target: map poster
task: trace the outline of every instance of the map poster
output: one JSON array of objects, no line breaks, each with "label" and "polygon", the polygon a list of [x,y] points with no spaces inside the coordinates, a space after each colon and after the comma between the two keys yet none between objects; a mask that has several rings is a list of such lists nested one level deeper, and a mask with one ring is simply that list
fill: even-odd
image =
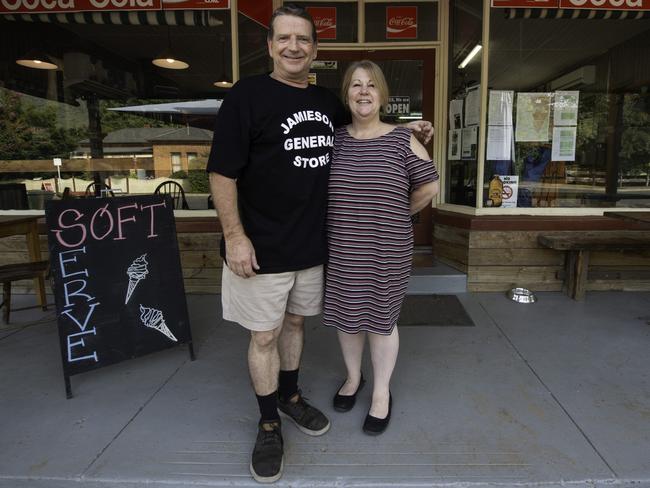
[{"label": "map poster", "polygon": [[517,142],[549,142],[549,137],[550,116],[552,93],[522,93],[517,93],[516,125],[515,138]]}]

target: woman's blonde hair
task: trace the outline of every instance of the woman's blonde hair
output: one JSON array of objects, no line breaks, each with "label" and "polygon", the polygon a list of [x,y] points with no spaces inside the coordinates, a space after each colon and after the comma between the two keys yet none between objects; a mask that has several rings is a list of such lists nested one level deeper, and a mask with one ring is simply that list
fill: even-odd
[{"label": "woman's blonde hair", "polygon": [[359,68],[365,70],[374,83],[379,94],[381,109],[384,110],[388,103],[389,93],[388,85],[381,69],[377,64],[372,61],[363,59],[365,60],[356,61],[349,65],[344,75],[342,83],[341,92],[343,103],[348,109],[348,91],[352,82],[352,76],[355,70]]}]

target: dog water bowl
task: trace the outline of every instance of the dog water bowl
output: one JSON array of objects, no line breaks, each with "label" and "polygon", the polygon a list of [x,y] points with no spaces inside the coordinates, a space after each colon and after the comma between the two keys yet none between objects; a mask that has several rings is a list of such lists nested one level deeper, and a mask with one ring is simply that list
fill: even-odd
[{"label": "dog water bowl", "polygon": [[533,292],[525,288],[519,287],[515,287],[507,292],[507,296],[512,300],[519,303],[534,303],[538,300]]}]

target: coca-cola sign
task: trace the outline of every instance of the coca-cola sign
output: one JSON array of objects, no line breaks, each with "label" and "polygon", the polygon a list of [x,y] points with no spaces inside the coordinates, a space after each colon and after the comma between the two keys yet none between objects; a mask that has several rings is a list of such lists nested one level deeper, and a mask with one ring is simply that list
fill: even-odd
[{"label": "coca-cola sign", "polygon": [[129,10],[133,11],[138,10],[157,10],[161,9],[161,0],[0,0],[0,13],[53,13],[95,11]]},{"label": "coca-cola sign", "polygon": [[650,0],[492,0],[491,7],[502,8],[520,8],[581,9],[605,10],[642,11],[650,10]]},{"label": "coca-cola sign", "polygon": [[417,39],[417,6],[390,6],[386,8],[386,39]]},{"label": "coca-cola sign", "polygon": [[109,11],[147,11],[183,9],[229,9],[231,0],[0,0],[0,14],[23,13],[55,13],[78,12]]},{"label": "coca-cola sign", "polygon": [[594,9],[617,10],[632,10],[637,11],[646,10],[650,10],[650,0],[560,0],[559,8],[572,9]]},{"label": "coca-cola sign", "polygon": [[335,40],[337,37],[337,11],[336,7],[307,7],[307,10],[312,17],[316,28],[318,39],[326,39]]}]

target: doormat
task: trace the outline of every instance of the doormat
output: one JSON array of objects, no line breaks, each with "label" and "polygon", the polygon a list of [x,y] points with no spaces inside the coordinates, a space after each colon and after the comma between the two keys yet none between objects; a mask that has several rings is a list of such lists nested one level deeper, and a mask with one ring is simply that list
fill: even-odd
[{"label": "doormat", "polygon": [[475,325],[465,310],[461,303],[455,295],[434,295],[410,295],[405,298],[398,323],[399,326],[473,326]]}]

